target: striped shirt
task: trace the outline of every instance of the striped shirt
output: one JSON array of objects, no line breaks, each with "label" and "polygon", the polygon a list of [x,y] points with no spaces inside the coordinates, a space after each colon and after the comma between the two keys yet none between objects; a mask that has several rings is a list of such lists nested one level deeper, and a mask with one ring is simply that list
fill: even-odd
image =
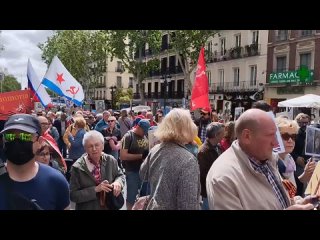
[{"label": "striped shirt", "polygon": [[276,196],[283,208],[284,209],[288,207],[288,205],[285,199],[285,193],[283,193],[282,189],[281,191],[280,184],[271,170],[269,165],[268,164],[268,163],[263,164],[259,164],[255,161],[249,158],[251,164],[254,170],[264,175],[267,179],[267,180],[272,187],[276,195]]}]

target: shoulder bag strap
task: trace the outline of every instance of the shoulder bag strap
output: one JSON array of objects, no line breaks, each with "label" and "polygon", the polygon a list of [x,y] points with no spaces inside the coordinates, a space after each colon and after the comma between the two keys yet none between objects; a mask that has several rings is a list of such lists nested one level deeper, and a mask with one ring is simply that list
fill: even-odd
[{"label": "shoulder bag strap", "polygon": [[124,120],[126,119],[122,119],[121,117],[121,119],[124,123],[125,125],[128,129],[129,131],[131,129],[130,124],[129,126],[127,121]]}]

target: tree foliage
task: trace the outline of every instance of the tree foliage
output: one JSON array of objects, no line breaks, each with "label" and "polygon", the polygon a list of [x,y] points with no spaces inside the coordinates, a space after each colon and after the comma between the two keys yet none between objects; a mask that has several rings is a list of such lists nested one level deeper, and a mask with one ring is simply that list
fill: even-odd
[{"label": "tree foliage", "polygon": [[21,85],[14,76],[10,75],[6,75],[8,76],[5,76],[3,81],[2,84],[2,92],[7,92],[21,90]]},{"label": "tree foliage", "polygon": [[133,98],[133,92],[132,88],[125,90],[122,88],[117,88],[115,92],[115,97],[114,97],[117,108],[119,108],[121,103],[130,103],[130,102]]},{"label": "tree foliage", "polygon": [[193,71],[197,65],[198,58],[201,47],[205,45],[209,37],[213,36],[219,32],[216,30],[177,30],[173,31],[170,31],[170,40],[171,38],[170,44],[172,44],[172,50],[176,52],[179,62],[182,68],[183,74],[184,72],[186,86],[185,86],[187,93],[190,93],[192,86],[191,78],[190,76]]},{"label": "tree foliage", "polygon": [[48,38],[46,42],[38,45],[38,46],[42,51],[42,58],[48,66],[51,62],[54,56],[57,55],[61,61],[68,70],[85,88],[88,92],[89,88],[95,87],[98,79],[106,69],[106,41],[107,43],[106,34],[100,31],[84,30],[61,30],[57,31],[56,30],[54,35]]},{"label": "tree foliage", "polygon": [[[108,52],[110,53],[112,57],[116,57],[120,59],[128,71],[133,74],[139,86],[140,93],[142,104],[144,101],[144,96],[143,92],[142,83],[148,75],[150,71],[158,70],[160,65],[158,52],[160,52],[162,33],[160,30],[111,30],[107,32],[109,42],[108,46],[109,48]],[[145,53],[146,46],[148,46],[148,51],[153,55]]]}]

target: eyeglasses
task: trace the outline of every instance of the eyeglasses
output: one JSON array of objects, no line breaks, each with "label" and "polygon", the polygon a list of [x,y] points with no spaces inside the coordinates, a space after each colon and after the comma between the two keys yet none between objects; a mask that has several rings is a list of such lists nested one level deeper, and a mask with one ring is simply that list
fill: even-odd
[{"label": "eyeglasses", "polygon": [[19,139],[24,142],[28,142],[32,141],[32,134],[30,133],[21,133],[17,134],[13,133],[5,133],[4,136],[5,141],[10,142],[14,141],[15,139]]},{"label": "eyeglasses", "polygon": [[109,120],[106,122],[114,122],[114,120]]},{"label": "eyeglasses", "polygon": [[291,138],[294,142],[296,140],[297,134],[282,133],[281,136],[283,140],[287,141]]}]

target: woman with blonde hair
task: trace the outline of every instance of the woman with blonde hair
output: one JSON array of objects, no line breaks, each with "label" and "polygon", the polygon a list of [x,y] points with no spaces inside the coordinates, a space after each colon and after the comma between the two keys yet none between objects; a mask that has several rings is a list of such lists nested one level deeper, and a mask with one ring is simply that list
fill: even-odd
[{"label": "woman with blonde hair", "polygon": [[147,206],[148,210],[162,209],[167,210],[200,209],[200,175],[198,163],[196,157],[185,148],[186,144],[193,141],[197,134],[197,126],[193,123],[189,110],[175,108],[167,114],[155,132],[156,137],[161,143],[153,147],[146,159],[142,164],[140,170],[140,177],[142,181],[148,181],[150,185],[150,200]]},{"label": "woman with blonde hair", "polygon": [[[294,197],[296,194],[297,183],[295,177],[296,168],[296,164],[291,154],[295,146],[295,141],[298,133],[299,127],[298,123],[296,121],[287,119],[279,116],[276,120],[276,125],[278,126],[283,143],[286,152],[278,154],[279,157],[278,162],[278,168],[281,175],[284,180],[290,181],[290,183],[283,182],[290,196],[290,197]],[[297,177],[297,181],[299,181],[305,184],[309,181],[315,168],[315,162],[311,159],[306,165],[302,174]]]}]

